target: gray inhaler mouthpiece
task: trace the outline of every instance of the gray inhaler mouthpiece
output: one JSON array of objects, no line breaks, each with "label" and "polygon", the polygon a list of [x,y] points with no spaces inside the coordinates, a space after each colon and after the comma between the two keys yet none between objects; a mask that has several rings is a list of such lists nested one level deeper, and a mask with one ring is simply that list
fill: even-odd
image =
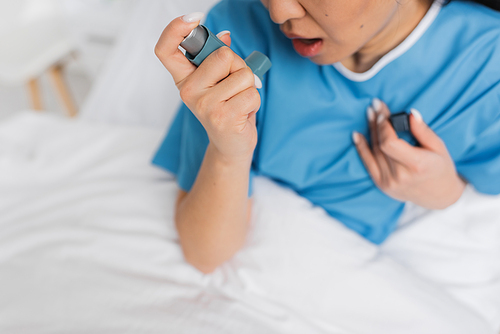
[{"label": "gray inhaler mouthpiece", "polygon": [[[195,65],[198,66],[213,52],[226,45],[215,36],[209,29],[202,25],[199,25],[186,37],[180,45],[186,52],[185,56]],[[268,57],[257,51],[254,51],[251,55],[244,60],[258,78],[262,81],[265,73],[271,68],[272,64]]]}]

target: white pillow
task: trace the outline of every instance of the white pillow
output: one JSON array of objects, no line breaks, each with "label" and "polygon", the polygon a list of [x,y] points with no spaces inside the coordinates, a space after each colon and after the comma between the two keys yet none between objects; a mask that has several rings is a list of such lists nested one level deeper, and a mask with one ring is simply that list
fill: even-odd
[{"label": "white pillow", "polygon": [[154,47],[165,26],[175,17],[197,11],[207,12],[218,0],[149,0],[139,2],[130,23],[112,53],[104,69],[97,79],[80,113],[81,118],[109,123],[150,126],[157,128],[166,128],[175,112],[180,102],[179,94],[170,75],[154,54]]}]

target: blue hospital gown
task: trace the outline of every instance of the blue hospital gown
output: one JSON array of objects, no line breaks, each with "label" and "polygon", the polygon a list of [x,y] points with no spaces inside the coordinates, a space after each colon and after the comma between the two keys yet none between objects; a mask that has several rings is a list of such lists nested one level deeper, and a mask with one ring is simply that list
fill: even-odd
[{"label": "blue hospital gown", "polygon": [[[330,215],[375,244],[383,242],[395,228],[405,204],[387,196],[376,187],[365,169],[351,140],[353,130],[369,135],[366,110],[375,96],[386,102],[393,113],[414,108],[421,112],[424,119],[445,142],[461,176],[481,192],[489,194],[500,194],[500,13],[472,3],[457,1],[443,7],[438,3],[434,4],[420,24],[406,40],[382,59],[368,73],[352,73],[340,64],[319,66],[298,55],[294,50],[291,42],[270,19],[267,11],[258,0],[224,0],[213,8],[207,18],[206,25],[215,32],[229,29],[232,33],[232,49],[244,59],[255,49],[269,56],[274,67],[266,74],[261,91],[262,105],[257,115],[258,143],[254,154],[251,175],[263,175],[289,187],[316,205],[323,207]],[[188,192],[194,183],[208,144],[206,132],[194,115],[183,105],[180,109],[154,159],[153,163],[174,173],[181,188]]]}]

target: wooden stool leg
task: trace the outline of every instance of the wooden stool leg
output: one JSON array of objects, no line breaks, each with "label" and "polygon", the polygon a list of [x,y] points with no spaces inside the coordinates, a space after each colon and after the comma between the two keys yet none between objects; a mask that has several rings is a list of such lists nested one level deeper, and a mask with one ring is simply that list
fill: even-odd
[{"label": "wooden stool leg", "polygon": [[67,113],[71,118],[77,115],[77,109],[68,89],[63,77],[62,72],[62,65],[56,65],[49,70],[49,73],[52,79],[52,82],[54,87],[66,109]]},{"label": "wooden stool leg", "polygon": [[43,110],[42,101],[38,81],[35,77],[28,82],[28,89],[33,109],[39,111]]}]

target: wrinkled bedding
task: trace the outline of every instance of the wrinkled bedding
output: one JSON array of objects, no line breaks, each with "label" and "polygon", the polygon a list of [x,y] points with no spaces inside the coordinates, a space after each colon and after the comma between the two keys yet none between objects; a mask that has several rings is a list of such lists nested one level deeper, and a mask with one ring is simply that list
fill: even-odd
[{"label": "wrinkled bedding", "polygon": [[211,275],[203,275],[184,262],[173,222],[173,209],[177,188],[172,176],[148,163],[164,132],[145,128],[116,126],[69,120],[26,112],[0,123],[0,333],[369,333],[373,334],[408,333],[496,333],[500,332],[500,198],[481,195],[469,188],[458,203],[444,211],[429,211],[409,206],[397,231],[380,247],[372,245],[293,192],[261,177],[255,178],[252,226],[245,249]]}]

